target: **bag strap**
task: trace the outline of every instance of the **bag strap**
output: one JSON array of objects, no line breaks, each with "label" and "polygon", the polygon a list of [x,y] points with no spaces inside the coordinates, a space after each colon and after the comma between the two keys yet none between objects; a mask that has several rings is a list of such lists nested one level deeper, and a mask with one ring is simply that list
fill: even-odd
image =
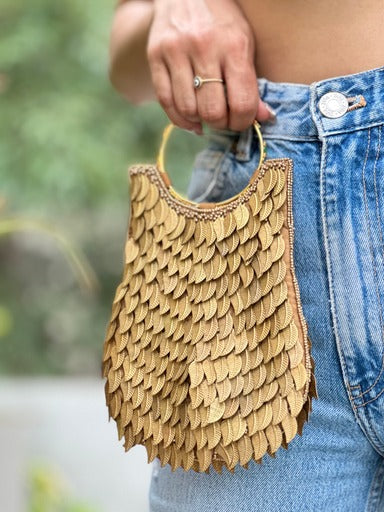
[{"label": "bag strap", "polygon": [[[165,169],[164,164],[164,158],[166,145],[170,136],[171,132],[175,126],[173,123],[169,123],[164,129],[160,146],[157,158],[157,166],[158,170],[162,173],[164,180],[170,187],[171,181],[168,174]],[[257,120],[254,120],[253,125],[255,130],[258,137],[260,150],[260,157],[258,165],[256,170],[259,170],[266,156],[266,144],[263,138],[261,130],[260,125]]]}]

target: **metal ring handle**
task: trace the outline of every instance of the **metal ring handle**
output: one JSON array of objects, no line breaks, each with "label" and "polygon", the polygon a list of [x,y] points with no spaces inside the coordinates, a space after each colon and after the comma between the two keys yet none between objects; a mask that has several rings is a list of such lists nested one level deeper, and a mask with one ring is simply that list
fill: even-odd
[{"label": "metal ring handle", "polygon": [[[163,132],[162,140],[157,158],[157,167],[159,171],[163,174],[165,178],[165,182],[171,184],[170,178],[164,167],[164,157],[166,145],[170,136],[171,132],[175,126],[172,122],[166,126]],[[257,120],[254,120],[253,125],[257,135],[259,141],[260,153],[260,157],[259,162],[257,168],[255,172],[259,170],[266,156],[266,144],[263,138],[261,130],[260,125]]]}]

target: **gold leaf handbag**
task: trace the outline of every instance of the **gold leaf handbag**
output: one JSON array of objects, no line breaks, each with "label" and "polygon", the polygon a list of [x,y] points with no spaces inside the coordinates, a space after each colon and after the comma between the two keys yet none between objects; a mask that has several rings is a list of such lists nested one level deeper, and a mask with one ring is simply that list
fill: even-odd
[{"label": "gold leaf handbag", "polygon": [[105,393],[109,414],[117,423],[119,440],[125,438],[125,451],[138,444],[145,445],[149,462],[158,457],[162,465],[209,473],[211,467],[221,474],[223,466],[233,473],[237,463],[246,468],[252,459],[260,464],[265,453],[273,457],[280,446],[286,448],[296,434],[300,435],[312,409],[311,400],[317,396],[313,359],[294,269],[293,253],[292,179],[293,163],[291,158],[265,159],[266,148],[259,125],[255,120],[254,125],[260,143],[260,161],[248,184],[240,193],[225,201],[196,203],[175,192],[164,168],[164,147],[173,125],[166,127],[157,165],[135,165],[130,168],[130,216],[123,279],[117,289],[103,350],[102,375],[106,378]]}]

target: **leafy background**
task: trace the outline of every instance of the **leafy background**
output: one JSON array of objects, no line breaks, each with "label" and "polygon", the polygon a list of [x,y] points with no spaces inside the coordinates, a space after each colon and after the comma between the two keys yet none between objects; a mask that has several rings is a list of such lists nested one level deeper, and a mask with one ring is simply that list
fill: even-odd
[{"label": "leafy background", "polygon": [[[114,291],[122,273],[124,241],[127,227],[129,200],[127,169],[130,163],[155,160],[162,132],[168,120],[157,103],[151,102],[137,106],[131,105],[114,91],[108,80],[108,39],[114,4],[98,0],[68,0],[61,2],[54,0],[2,0],[0,14],[0,375],[99,375],[103,340]],[[185,192],[194,155],[202,143],[197,136],[178,130],[170,143],[168,169],[176,190]],[[63,252],[53,238],[43,231],[31,228],[31,223],[49,225],[48,229],[70,240],[70,247],[82,251],[90,265],[95,283],[92,290],[81,287]],[[1,222],[16,218],[27,229],[11,233],[1,229]]]}]

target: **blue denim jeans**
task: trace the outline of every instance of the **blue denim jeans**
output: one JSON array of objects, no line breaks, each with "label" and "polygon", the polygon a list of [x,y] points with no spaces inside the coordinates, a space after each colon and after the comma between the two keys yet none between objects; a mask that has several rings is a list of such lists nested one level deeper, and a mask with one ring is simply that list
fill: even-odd
[{"label": "blue denim jeans", "polygon": [[[187,472],[180,468],[173,473],[169,465],[161,467],[157,459],[153,463],[149,497],[152,512],[384,512],[384,100],[384,66],[364,72],[322,80],[311,84],[279,83],[262,78],[258,79],[261,98],[277,112],[276,122],[262,123],[268,158],[291,157],[293,162],[294,263],[314,358],[318,395],[302,437],[296,436],[286,450],[279,448],[275,459],[265,456],[262,465],[251,462],[248,469],[237,466],[234,474],[224,470],[222,474]],[[197,156],[188,190],[188,197],[196,201],[220,201],[233,196],[245,187],[258,163],[259,147],[254,128],[239,133],[223,133]],[[348,111],[340,113],[338,99],[328,105],[339,117],[330,117],[319,101],[328,92],[339,92],[350,98]]]}]

